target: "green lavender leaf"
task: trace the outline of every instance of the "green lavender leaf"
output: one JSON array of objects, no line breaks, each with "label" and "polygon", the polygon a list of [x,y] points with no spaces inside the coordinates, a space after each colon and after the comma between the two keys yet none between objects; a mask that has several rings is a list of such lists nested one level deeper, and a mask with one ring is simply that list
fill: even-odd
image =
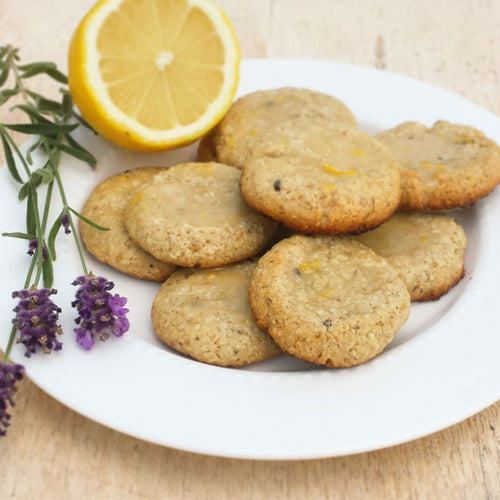
[{"label": "green lavender leaf", "polygon": [[33,165],[32,154],[33,152],[40,147],[41,143],[42,143],[42,139],[38,139],[38,140],[31,144],[29,148],[27,149],[26,154],[26,159],[29,165]]},{"label": "green lavender leaf", "polygon": [[23,185],[18,194],[18,198],[21,202],[22,201],[27,197],[29,189],[30,189],[30,182],[28,181]]},{"label": "green lavender leaf", "polygon": [[44,166],[44,167],[37,169],[32,173],[32,178],[35,177],[40,177],[41,181],[41,183],[46,184],[51,183],[54,179],[54,173],[51,165],[48,161]]},{"label": "green lavender leaf", "polygon": [[73,111],[73,101],[71,96],[69,93],[65,92],[64,94],[63,92],[62,106],[63,116],[65,120],[67,120],[72,117],[71,116]]},{"label": "green lavender leaf", "polygon": [[75,112],[73,112],[72,115],[75,119],[79,121],[82,125],[91,131],[96,135],[97,135],[97,133],[92,127],[82,116]]},{"label": "green lavender leaf", "polygon": [[26,226],[27,234],[36,234],[36,199],[37,199],[35,190],[31,186],[27,198]]},{"label": "green lavender leaf", "polygon": [[53,224],[50,230],[47,241],[47,246],[51,256],[52,260],[56,260],[56,252],[55,243],[57,235],[61,227],[61,219],[64,213],[65,212],[61,212],[61,213],[57,218]]},{"label": "green lavender leaf", "polygon": [[52,288],[54,277],[52,259],[48,256],[44,261],[42,266],[42,270],[43,286],[48,289]]},{"label": "green lavender leaf", "polygon": [[26,113],[35,123],[39,122],[47,124],[54,124],[46,118],[31,104],[20,104],[12,107],[12,109],[20,109]]},{"label": "green lavender leaf", "polygon": [[62,134],[70,132],[74,130],[78,127],[78,124],[64,125],[65,124],[42,123],[37,124],[5,124],[4,126],[8,129],[27,134],[38,135],[53,135]]},{"label": "green lavender leaf", "polygon": [[41,96],[35,97],[38,110],[42,113],[49,113],[58,116],[63,116],[63,108],[61,103],[54,100],[48,99]]},{"label": "green lavender leaf", "polygon": [[106,227],[99,225],[81,214],[69,206],[69,210],[84,222],[92,227],[101,231],[108,231],[111,229]]},{"label": "green lavender leaf", "polygon": [[7,89],[0,91],[0,106],[4,104],[12,97],[20,93],[20,88],[16,87],[12,89]]},{"label": "green lavender leaf", "polygon": [[30,78],[37,75],[41,74],[45,74],[57,81],[64,84],[67,84],[67,77],[63,73],[59,71],[54,63],[48,62],[38,62],[25,65],[17,66],[21,73],[20,77],[24,79]]},{"label": "green lavender leaf", "polygon": [[[93,168],[95,168],[97,161],[95,157],[91,153],[86,150],[79,144],[67,134],[65,136],[68,140],[68,142],[72,141],[72,145],[68,145],[60,143],[56,146],[62,151],[73,156],[78,159],[82,160],[88,164]],[[70,139],[67,138],[70,137]]]},{"label": "green lavender leaf", "polygon": [[42,179],[40,176],[36,176],[31,178],[31,180],[25,183],[20,190],[18,194],[18,198],[21,202],[22,201],[27,197],[29,193],[32,188],[36,190],[41,184],[42,183]]},{"label": "green lavender leaf", "polygon": [[9,73],[9,68],[8,66],[6,67],[1,68],[0,75],[0,87],[4,85],[7,80]]},{"label": "green lavender leaf", "polygon": [[35,237],[36,236],[21,232],[5,232],[1,235],[5,237],[10,237],[28,240],[31,240],[35,238]]},{"label": "green lavender leaf", "polygon": [[20,183],[24,182],[21,177],[18,171],[13,155],[11,148],[4,135],[5,134],[0,131],[3,149],[4,149],[5,157],[8,169],[13,179]]}]

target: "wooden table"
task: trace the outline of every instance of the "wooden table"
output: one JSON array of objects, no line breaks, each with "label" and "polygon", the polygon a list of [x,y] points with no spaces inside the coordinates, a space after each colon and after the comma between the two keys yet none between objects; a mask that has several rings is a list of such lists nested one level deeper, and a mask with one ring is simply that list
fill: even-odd
[{"label": "wooden table", "polygon": [[[101,426],[75,413],[49,397],[28,381],[24,381],[17,396],[12,425],[7,438],[0,441],[0,498],[101,499],[228,499],[405,498],[500,498],[500,402],[454,427],[416,441],[384,450],[347,457],[309,461],[281,462],[242,461],[209,457],[177,451],[146,443]],[[358,64],[409,75],[453,91],[500,115],[500,2],[493,0],[350,0],[218,0],[233,22],[241,44],[244,57],[280,57],[313,58]],[[68,41],[75,25],[95,0],[0,0],[1,42],[18,46],[25,61],[54,60],[65,71]],[[6,329],[11,318],[1,318]]]}]

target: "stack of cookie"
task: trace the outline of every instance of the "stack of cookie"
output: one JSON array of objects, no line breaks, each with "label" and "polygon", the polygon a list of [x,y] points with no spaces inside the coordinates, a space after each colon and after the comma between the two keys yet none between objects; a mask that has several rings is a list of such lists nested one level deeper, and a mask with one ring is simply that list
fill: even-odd
[{"label": "stack of cookie", "polygon": [[412,122],[373,137],[357,128],[355,117],[343,103],[331,96],[304,89],[287,88],[253,93],[238,99],[221,123],[200,142],[197,163],[182,164],[167,169],[141,168],[112,177],[96,188],[83,209],[83,215],[111,229],[104,234],[83,223],[80,230],[88,250],[101,260],[136,277],[164,282],[152,306],[154,332],[169,346],[200,361],[223,366],[243,366],[283,352],[323,366],[344,367],[361,364],[381,352],[408,318],[411,300],[436,300],[464,275],[465,232],[450,215],[395,212],[398,208],[408,211],[431,211],[463,207],[488,194],[500,181],[500,149],[475,129],[439,122],[430,129]]}]

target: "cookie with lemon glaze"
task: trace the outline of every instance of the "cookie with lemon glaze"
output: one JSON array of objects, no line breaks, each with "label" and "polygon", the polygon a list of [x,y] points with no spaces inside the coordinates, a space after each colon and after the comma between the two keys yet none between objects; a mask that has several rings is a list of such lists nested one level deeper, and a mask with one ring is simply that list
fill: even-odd
[{"label": "cookie with lemon glaze", "polygon": [[256,141],[264,137],[277,126],[287,121],[300,119],[320,125],[338,124],[347,127],[355,127],[357,122],[354,116],[345,104],[336,98],[327,94],[307,89],[287,87],[270,90],[257,91],[246,95],[237,100],[231,107],[226,115],[213,131],[212,138],[215,155],[218,161],[241,168]]},{"label": "cookie with lemon glaze", "polygon": [[157,175],[134,196],[126,210],[126,227],[133,241],[160,260],[185,267],[217,267],[249,258],[259,253],[272,237],[277,226],[275,222],[252,209],[241,197],[239,189],[240,171],[233,167],[213,162],[211,163],[189,163],[177,165]]},{"label": "cookie with lemon glaze", "polygon": [[453,209],[466,206],[489,194],[500,181],[500,148],[477,129],[468,126],[453,124],[446,121],[439,121],[429,128],[418,122],[406,122],[390,130],[377,134],[376,137],[392,151],[400,165],[401,175],[401,209],[416,211]]},{"label": "cookie with lemon glaze", "polygon": [[221,366],[241,366],[262,360],[281,353],[280,349],[267,333],[261,330],[257,325],[248,304],[248,288],[255,262],[246,261],[221,268],[206,270],[183,269],[176,272],[162,285],[153,303],[152,312],[152,320],[155,332],[160,339],[171,347],[200,361]]},{"label": "cookie with lemon glaze", "polygon": [[122,272],[138,278],[159,281],[163,281],[177,268],[170,264],[161,262],[132,242],[125,227],[124,212],[139,187],[148,182],[157,174],[166,169],[159,167],[144,167],[134,169],[111,177],[100,183],[93,191],[86,202],[82,210],[83,215],[94,222],[109,229],[109,231],[100,231],[80,220],[80,233],[87,250],[99,260]]},{"label": "cookie with lemon glaze", "polygon": [[464,258],[466,246],[466,235],[461,226],[451,217],[447,215],[407,213],[397,212],[388,221],[377,228],[357,236],[356,239],[386,259],[396,270],[401,280],[405,283],[413,301],[435,300],[445,293],[462,278],[464,271]]},{"label": "cookie with lemon glaze", "polygon": [[330,126],[320,126],[298,121],[284,124],[255,144],[251,154],[246,161],[242,172],[241,187],[242,195],[249,204],[261,212],[301,233],[330,234],[357,232],[377,226],[389,218],[399,205],[400,193],[399,173],[395,160],[386,147],[365,132],[352,128],[347,129]]},{"label": "cookie with lemon glaze", "polygon": [[284,351],[298,358],[318,364],[333,367],[346,367],[360,364],[369,360],[381,352],[405,322],[409,314],[410,300],[406,287],[390,264],[370,249],[349,237],[295,235],[277,244],[260,259],[252,277],[249,292],[250,305],[259,326],[268,332]]}]

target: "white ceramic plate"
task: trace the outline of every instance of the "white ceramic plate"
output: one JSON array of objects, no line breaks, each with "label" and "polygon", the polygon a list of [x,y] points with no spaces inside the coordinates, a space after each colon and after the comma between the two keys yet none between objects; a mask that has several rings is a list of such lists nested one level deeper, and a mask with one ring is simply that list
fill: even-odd
[{"label": "white ceramic plate", "polygon": [[[267,459],[301,459],[333,456],[372,450],[415,439],[451,425],[483,409],[500,398],[500,336],[498,332],[498,285],[500,281],[500,232],[497,220],[500,209],[500,192],[457,214],[468,235],[465,279],[437,302],[413,305],[409,321],[383,353],[370,362],[352,369],[320,369],[283,355],[245,369],[230,369],[205,365],[176,354],[156,340],[149,319],[150,306],[159,285],[139,281],[113,271],[89,257],[91,270],[114,280],[117,292],[129,298],[131,330],[125,337],[97,344],[91,353],[81,350],[72,339],[74,311],[69,307],[75,291],[70,282],[81,272],[71,238],[59,235],[56,274],[57,302],[63,309],[64,347],[61,352],[24,359],[22,345],[14,346],[11,358],[26,365],[28,376],[45,391],[74,410],[109,427],[152,442],[189,451],[231,457]],[[500,143],[500,120],[468,101],[433,86],[387,72],[326,62],[287,60],[251,60],[243,62],[239,93],[282,86],[301,86],[327,92],[342,99],[358,117],[361,127],[371,132],[386,129],[407,119],[431,124],[439,118],[475,126]],[[82,130],[80,138],[99,158],[97,171],[67,157],[61,166],[71,203],[79,209],[94,186],[109,175],[135,166],[169,164],[194,158],[195,147],[157,155],[136,154],[122,150]],[[1,243],[0,311],[4,326],[0,330],[0,345],[5,348],[14,301],[9,299],[11,291],[21,287],[28,264],[25,241],[2,238]],[[2,195],[0,202],[0,227],[1,231],[23,230],[24,207],[16,201],[16,187],[4,167],[0,172]]]}]

